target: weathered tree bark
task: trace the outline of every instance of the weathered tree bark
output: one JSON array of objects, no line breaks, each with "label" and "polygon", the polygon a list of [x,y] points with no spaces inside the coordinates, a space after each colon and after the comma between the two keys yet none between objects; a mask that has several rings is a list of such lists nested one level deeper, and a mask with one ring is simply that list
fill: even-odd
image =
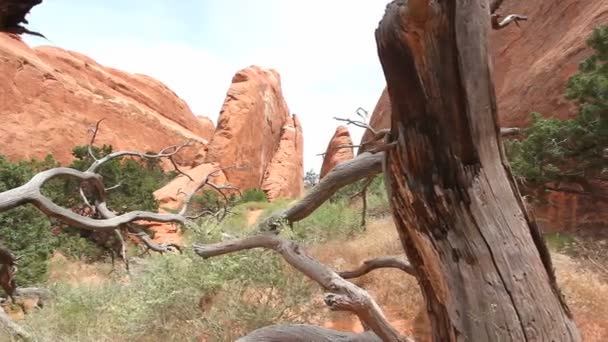
[{"label": "weathered tree bark", "polygon": [[386,79],[392,108],[390,141],[397,142],[397,147],[386,152],[385,169],[386,184],[395,221],[408,259],[415,268],[418,280],[426,301],[434,341],[579,341],[580,337],[568,308],[557,287],[550,256],[534,222],[528,217],[502,151],[487,40],[490,27],[490,13],[487,0],[463,1],[396,0],[389,5],[376,33],[379,55]]}]

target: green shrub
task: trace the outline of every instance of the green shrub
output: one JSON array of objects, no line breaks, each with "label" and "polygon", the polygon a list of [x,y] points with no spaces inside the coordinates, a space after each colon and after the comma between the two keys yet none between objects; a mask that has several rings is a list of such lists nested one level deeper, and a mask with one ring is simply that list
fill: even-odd
[{"label": "green shrub", "polygon": [[243,192],[241,198],[237,200],[237,204],[252,202],[267,202],[266,194],[261,190],[260,189],[252,188],[253,189],[248,189]]},{"label": "green shrub", "polygon": [[[20,286],[25,286],[39,284],[46,279],[47,269],[47,261],[54,251],[59,251],[67,256],[78,258],[97,259],[106,252],[82,237],[81,230],[65,226],[58,222],[52,222],[35,208],[27,205],[0,214],[0,242],[21,258],[16,280]],[[157,204],[152,194],[173,176],[162,172],[156,161],[139,162],[133,159],[115,159],[103,165],[99,171],[107,187],[121,183],[119,187],[109,192],[108,205],[113,211],[122,212],[134,210],[157,210]],[[12,163],[0,155],[0,192],[21,186],[31,179],[37,173],[60,165],[50,155],[41,161],[32,160]],[[53,179],[43,186],[42,192],[56,203],[67,208],[82,204],[78,189],[80,183],[70,179]],[[73,149],[75,159],[70,167],[83,171],[92,164],[93,160],[88,154],[86,146],[80,146]],[[93,149],[99,158],[112,152],[111,145]],[[61,226],[62,234],[56,235],[51,232],[51,225]]]},{"label": "green shrub", "polygon": [[[246,332],[268,324],[279,323],[289,320],[297,322],[305,317],[303,310],[314,289],[302,276],[288,269],[283,260],[272,251],[253,250],[203,260],[188,249],[183,255],[156,255],[133,267],[134,275],[128,283],[117,282],[101,287],[74,287],[59,285],[53,288],[57,299],[33,314],[28,315],[24,325],[40,341],[59,341],[63,340],[94,341],[131,340],[147,341],[160,340],[177,341],[190,340],[204,333],[207,338],[214,341],[231,341]],[[220,237],[216,223],[204,223],[197,229],[188,230],[188,237],[198,242],[216,242]],[[201,308],[200,303],[209,300],[209,305]]]},{"label": "green shrub", "polygon": [[579,107],[578,115],[572,119],[562,120],[555,118],[543,118],[537,113],[531,113],[532,124],[524,130],[525,139],[504,142],[514,175],[527,182],[529,186],[542,186],[546,183],[555,181],[580,182],[580,179],[606,178],[604,151],[608,146],[608,26],[601,26],[594,31],[586,43],[594,49],[594,54],[581,63],[578,72],[569,79],[566,94],[568,99],[575,100]]},{"label": "green shrub", "polygon": [[[14,253],[21,258],[19,262],[19,271],[16,275],[16,280],[19,285],[34,285],[42,283],[46,278],[48,267],[46,262],[57,246],[58,241],[50,230],[51,224],[47,217],[29,204],[0,214],[0,242]],[[48,156],[43,162],[31,161],[22,161],[14,164],[0,155],[0,192],[15,188],[24,184],[36,173],[55,166],[56,164],[52,158]]]}]

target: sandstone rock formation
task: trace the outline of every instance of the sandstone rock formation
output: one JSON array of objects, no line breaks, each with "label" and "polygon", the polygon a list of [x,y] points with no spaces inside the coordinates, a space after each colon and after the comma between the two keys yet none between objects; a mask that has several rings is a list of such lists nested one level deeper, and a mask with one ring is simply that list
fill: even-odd
[{"label": "sandstone rock formation", "polygon": [[322,178],[341,162],[349,160],[353,158],[353,147],[343,148],[345,146],[352,146],[352,140],[347,127],[343,126],[338,126],[327,147],[319,177]]},{"label": "sandstone rock formation", "polygon": [[[194,181],[183,175],[179,176],[163,187],[154,192],[154,196],[159,204],[159,213],[166,213],[180,210],[183,205],[184,194],[193,191],[195,187],[211,173],[221,168],[218,164],[203,164],[184,172],[191,177]],[[154,232],[154,241],[160,243],[179,243],[180,238],[178,225],[169,223],[154,223],[150,222],[145,224]],[[219,172],[216,176],[211,178],[210,182],[219,185],[226,184],[226,178],[223,172]],[[203,190],[212,188],[206,187]]]},{"label": "sandstone rock formation", "polygon": [[[549,192],[545,197],[545,201],[536,205],[533,209],[539,227],[545,232],[557,232],[566,231],[571,232],[575,231],[585,234],[600,234],[605,237],[608,237],[608,231],[605,230],[608,225],[608,203],[604,200],[597,200],[590,196],[583,196],[570,193],[560,192]],[[592,181],[591,183],[598,188],[604,189],[604,195],[608,195],[608,182],[604,181]],[[574,185],[570,187],[582,191],[582,188]]]},{"label": "sandstone rock formation", "polygon": [[[521,29],[514,25],[505,29],[492,32],[490,36],[493,56],[493,72],[495,83],[499,118],[501,127],[524,127],[528,122],[530,112],[539,112],[544,115],[566,118],[576,114],[574,104],[565,99],[564,94],[568,78],[577,71],[578,64],[592,52],[586,45],[586,39],[595,27],[608,21],[608,1],[540,0],[538,1],[505,1],[499,10],[501,14],[515,13],[527,16],[531,19],[521,24]],[[548,203],[534,208],[540,226],[547,232],[552,231],[571,230],[582,227],[608,226],[608,219],[604,213],[608,211],[606,202],[593,203],[589,197],[562,193],[550,193]],[[370,120],[371,126],[377,129],[390,127],[390,102],[385,88]],[[368,141],[372,134],[366,131],[361,142]]]},{"label": "sandstone rock formation", "polygon": [[569,0],[541,0],[539,1],[505,1],[500,8],[500,14],[516,13],[528,16],[530,19],[522,24],[521,30],[515,26],[498,31],[494,31],[490,37],[494,58],[494,75],[500,121],[502,127],[521,126],[527,122],[530,112],[535,111],[547,115],[564,118],[572,115],[573,104],[564,98],[565,87],[568,78],[577,71],[579,63],[592,52],[586,45],[586,39],[595,27],[608,21],[608,2],[600,0],[579,1]]},{"label": "sandstone rock formation", "polygon": [[90,58],[74,52],[52,47],[30,48],[17,36],[0,33],[0,116],[3,122],[0,126],[0,153],[14,160],[22,158],[43,158],[51,152],[61,164],[68,164],[72,159],[71,151],[74,146],[86,144],[90,138],[88,128],[101,119],[105,119],[97,139],[97,144],[111,144],[116,149],[131,149],[145,151],[157,151],[166,146],[182,143],[189,139],[199,145],[183,151],[177,159],[184,162],[190,162],[207,141],[203,137],[207,132],[203,125],[192,113],[185,102],[163,84],[147,76],[127,73],[100,65]]},{"label": "sandstone rock formation", "polygon": [[281,139],[281,128],[284,127],[289,117],[289,110],[282,94],[280,76],[275,70],[262,68],[257,66],[251,66],[237,72],[233,79],[222,107],[214,135],[209,144],[206,160],[207,163],[218,163],[225,167],[236,165],[243,166],[247,168],[226,170],[226,176],[231,184],[243,190],[251,188],[260,188],[267,168],[274,156]]},{"label": "sandstone rock formation", "polygon": [[215,126],[212,120],[209,118],[205,116],[197,116],[197,118],[201,124],[202,126],[202,131],[201,136],[205,139],[209,141],[211,140],[215,131]]},{"label": "sandstone rock formation", "polygon": [[[375,129],[379,129],[390,128],[391,115],[390,110],[391,106],[387,88],[385,87],[374,109],[371,117],[369,123],[369,125]],[[368,150],[378,146],[383,141],[378,141],[371,143],[373,139],[373,133],[369,130],[365,130],[361,140],[361,145],[367,142],[364,147],[358,148],[357,154],[360,154]]]},{"label": "sandstone rock formation", "polygon": [[302,128],[297,118],[294,114],[293,117],[288,119],[286,123],[282,128],[282,132],[280,142],[278,148],[266,170],[262,186],[262,190],[266,193],[266,197],[270,201],[280,198],[296,198],[303,194],[304,189],[303,176],[303,135]]},{"label": "sandstone rock formation", "polygon": [[[520,127],[525,126],[531,112],[539,112],[545,115],[565,118],[573,115],[574,104],[564,98],[565,89],[568,78],[577,71],[579,63],[592,52],[586,45],[586,39],[595,27],[608,21],[608,1],[541,0],[536,2],[526,1],[505,1],[500,8],[500,13],[515,13],[527,16],[531,19],[523,23],[520,28],[514,25],[505,29],[492,32],[490,37],[493,57],[493,74],[495,82],[499,119],[502,127]],[[390,102],[385,88],[381,96],[370,120],[371,126],[377,129],[390,127]],[[371,134],[367,132],[363,137],[362,142],[370,138]]]}]

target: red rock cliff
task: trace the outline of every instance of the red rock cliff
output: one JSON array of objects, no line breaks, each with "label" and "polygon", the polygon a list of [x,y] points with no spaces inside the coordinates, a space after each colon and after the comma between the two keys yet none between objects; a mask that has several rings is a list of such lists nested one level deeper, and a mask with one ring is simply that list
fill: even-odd
[{"label": "red rock cliff", "polygon": [[215,132],[208,147],[206,163],[217,163],[225,167],[236,165],[246,165],[246,169],[230,169],[224,171],[229,183],[243,190],[251,188],[261,188],[263,181],[263,177],[277,150],[281,137],[281,129],[286,123],[289,117],[289,110],[282,94],[280,76],[275,70],[262,68],[257,66],[251,66],[237,72],[233,79],[222,107]]},{"label": "red rock cliff", "polygon": [[293,117],[288,119],[286,123],[282,128],[281,139],[277,150],[265,173],[262,189],[266,194],[269,202],[279,198],[296,198],[302,195],[304,190],[303,175],[303,137],[302,128],[297,118],[294,114]]},{"label": "red rock cliff", "polygon": [[535,1],[505,1],[499,10],[501,14],[516,13],[528,16],[529,20],[522,23],[521,30],[514,25],[503,30],[493,31],[490,37],[492,50],[494,57],[494,74],[499,115],[502,127],[523,126],[527,122],[530,112],[535,111],[547,115],[565,118],[572,115],[573,104],[564,98],[566,83],[569,77],[577,71],[578,64],[592,52],[586,45],[586,40],[594,28],[600,24],[608,22],[608,1],[600,0],[577,1],[573,0],[539,0]]},{"label": "red rock cliff", "polygon": [[[586,39],[595,27],[608,21],[608,2],[600,0],[577,1],[571,0],[541,0],[537,1],[507,1],[499,8],[502,14],[516,13],[528,16],[529,20],[521,24],[521,29],[514,25],[499,31],[493,31],[490,37],[493,56],[493,73],[495,81],[499,119],[502,127],[521,127],[526,125],[530,112],[539,112],[545,115],[566,118],[575,114],[573,103],[567,101],[564,96],[568,78],[577,71],[579,63],[592,52],[586,45]],[[573,230],[582,227],[608,226],[608,219],[604,213],[608,210],[605,202],[596,203],[583,196],[560,193],[551,193],[548,198],[549,202],[535,209],[537,219],[545,231]],[[390,127],[390,102],[386,89],[382,93],[370,120],[371,126],[377,129]],[[362,142],[369,140],[372,135],[368,132],[362,137]]]},{"label": "red rock cliff", "polygon": [[[191,139],[200,144],[207,143],[202,137],[205,133],[204,127],[192,113],[184,101],[160,82],[143,75],[134,75],[100,65],[90,58],[80,54],[53,47],[29,48],[19,37],[0,33],[0,97],[0,116],[3,122],[0,126],[0,152],[11,159],[28,158],[42,158],[51,152],[61,164],[67,164],[72,160],[71,151],[74,146],[86,144],[89,138],[87,129],[101,119],[105,119],[96,143],[113,145],[115,149],[132,149],[144,151],[153,151]],[[180,159],[185,161],[193,158],[199,147],[185,150]]]},{"label": "red rock cliff", "polygon": [[352,146],[352,140],[348,128],[344,126],[338,126],[327,147],[322,166],[320,174],[320,178],[324,177],[334,168],[340,163],[353,158],[353,148],[343,148],[343,146]]}]

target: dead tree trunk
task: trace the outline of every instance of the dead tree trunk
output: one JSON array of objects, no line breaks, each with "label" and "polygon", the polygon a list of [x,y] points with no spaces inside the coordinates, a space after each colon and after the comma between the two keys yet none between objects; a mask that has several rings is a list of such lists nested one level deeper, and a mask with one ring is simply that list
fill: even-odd
[{"label": "dead tree trunk", "polygon": [[527,215],[502,151],[487,40],[490,18],[487,0],[461,1],[397,0],[389,5],[376,33],[379,54],[387,82],[392,109],[390,141],[396,143],[396,147],[386,152],[385,167],[386,184],[396,224],[408,258],[414,267],[425,299],[435,341],[579,341],[580,337],[568,308],[558,290],[549,254],[533,221]]}]

